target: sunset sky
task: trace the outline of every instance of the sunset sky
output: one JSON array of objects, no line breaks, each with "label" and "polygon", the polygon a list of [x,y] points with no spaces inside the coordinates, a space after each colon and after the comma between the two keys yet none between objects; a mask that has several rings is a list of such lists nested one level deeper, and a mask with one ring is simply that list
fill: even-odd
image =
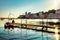
[{"label": "sunset sky", "polygon": [[51,9],[58,9],[60,5],[58,4],[60,4],[60,0],[0,0],[0,17],[8,17],[9,13],[12,13],[10,14],[14,16],[11,17],[17,17],[22,14],[24,14],[24,12],[27,12],[25,11],[35,13],[41,11],[47,11]]}]

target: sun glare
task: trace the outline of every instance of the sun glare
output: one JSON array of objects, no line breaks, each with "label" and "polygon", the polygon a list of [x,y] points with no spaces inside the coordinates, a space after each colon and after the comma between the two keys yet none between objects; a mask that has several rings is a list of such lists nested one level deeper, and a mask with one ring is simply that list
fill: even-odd
[{"label": "sun glare", "polygon": [[55,5],[57,5],[59,2],[59,0],[54,0]]},{"label": "sun glare", "polygon": [[59,40],[58,29],[57,25],[56,27],[55,25],[55,34],[56,40]]},{"label": "sun glare", "polygon": [[59,2],[59,0],[54,0],[54,4],[53,4],[55,9],[58,8]]}]

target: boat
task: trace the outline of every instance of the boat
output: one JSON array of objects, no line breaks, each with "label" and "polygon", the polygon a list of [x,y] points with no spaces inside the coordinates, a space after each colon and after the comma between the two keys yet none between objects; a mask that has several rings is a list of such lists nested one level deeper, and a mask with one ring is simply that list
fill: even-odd
[{"label": "boat", "polygon": [[12,22],[7,22],[4,24],[4,28],[10,28],[19,27],[15,25],[15,21],[13,19]]}]

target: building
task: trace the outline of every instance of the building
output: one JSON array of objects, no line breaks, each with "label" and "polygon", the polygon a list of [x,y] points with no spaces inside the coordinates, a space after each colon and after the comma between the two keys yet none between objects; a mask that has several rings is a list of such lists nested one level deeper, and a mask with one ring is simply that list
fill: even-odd
[{"label": "building", "polygon": [[56,13],[54,14],[49,14],[48,13],[47,18],[53,18],[51,19],[56,18],[60,18],[60,13]]},{"label": "building", "polygon": [[26,18],[25,15],[21,15],[17,18],[22,18],[22,19]]},{"label": "building", "polygon": [[41,18],[45,18],[45,14],[44,16],[43,12],[39,12],[39,20]]},{"label": "building", "polygon": [[52,13],[48,14],[47,17],[48,18],[60,18],[60,9],[57,9],[55,13],[56,14]]},{"label": "building", "polygon": [[58,9],[57,8],[56,13],[60,13],[60,9]]}]

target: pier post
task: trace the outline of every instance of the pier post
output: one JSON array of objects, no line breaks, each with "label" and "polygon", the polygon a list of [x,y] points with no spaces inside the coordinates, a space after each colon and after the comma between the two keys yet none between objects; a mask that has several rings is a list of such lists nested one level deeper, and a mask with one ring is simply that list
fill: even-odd
[{"label": "pier post", "polygon": [[21,24],[19,25],[23,26],[21,25],[22,23],[22,19],[19,20],[21,20]]},{"label": "pier post", "polygon": [[42,30],[43,32],[44,28],[42,25]]},{"label": "pier post", "polygon": [[48,30],[47,26],[46,28],[46,32]]}]

